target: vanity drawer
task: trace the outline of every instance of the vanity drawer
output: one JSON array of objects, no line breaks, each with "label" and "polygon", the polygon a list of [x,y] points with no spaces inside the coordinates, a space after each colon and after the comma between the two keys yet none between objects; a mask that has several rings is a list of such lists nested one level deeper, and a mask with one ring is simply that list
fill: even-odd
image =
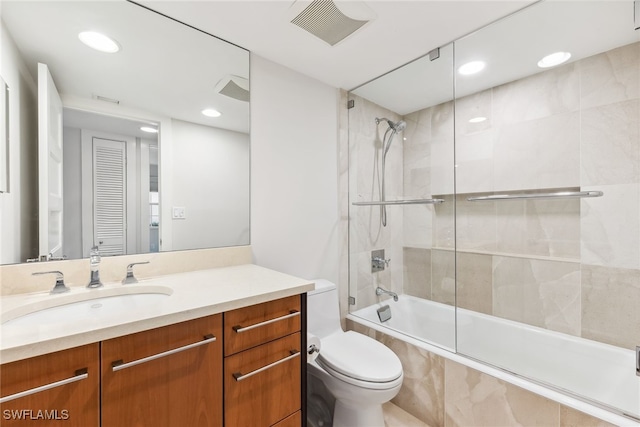
[{"label": "vanity drawer", "polygon": [[20,426],[57,425],[68,427],[99,427],[100,389],[99,344],[95,343],[1,365],[0,389],[2,398],[8,400],[0,405],[0,426]]},{"label": "vanity drawer", "polygon": [[224,362],[225,380],[224,378],[225,426],[242,426],[269,427],[301,409],[301,333],[298,333],[261,345],[226,358]]},{"label": "vanity drawer", "polygon": [[300,427],[302,424],[302,414],[300,410],[281,421],[273,425],[273,427]]},{"label": "vanity drawer", "polygon": [[227,356],[288,335],[301,330],[301,295],[292,296],[227,312],[224,315],[224,340],[225,356]]},{"label": "vanity drawer", "polygon": [[222,315],[218,314],[103,341],[101,346],[102,372],[102,427],[139,426],[177,426],[220,427],[223,421],[222,412]]}]

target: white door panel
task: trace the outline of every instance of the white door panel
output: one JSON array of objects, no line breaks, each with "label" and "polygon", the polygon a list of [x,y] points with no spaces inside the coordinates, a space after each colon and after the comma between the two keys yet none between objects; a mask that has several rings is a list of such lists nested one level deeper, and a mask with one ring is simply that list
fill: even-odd
[{"label": "white door panel", "polygon": [[38,68],[38,165],[39,199],[39,253],[41,257],[63,257],[62,249],[63,239],[63,146],[63,109],[61,100],[47,65],[39,63]]}]

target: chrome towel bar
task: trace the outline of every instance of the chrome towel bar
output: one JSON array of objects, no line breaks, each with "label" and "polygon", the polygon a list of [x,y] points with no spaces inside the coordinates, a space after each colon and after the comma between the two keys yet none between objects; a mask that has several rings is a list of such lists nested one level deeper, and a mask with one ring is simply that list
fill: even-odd
[{"label": "chrome towel bar", "polygon": [[34,388],[10,395],[0,398],[0,403],[3,403],[19,398],[34,394],[51,389],[65,385],[78,381],[83,380],[88,378],[88,372],[87,368],[83,368],[75,371],[75,376],[62,380]]},{"label": "chrome towel bar", "polygon": [[507,194],[473,197],[469,197],[465,200],[472,202],[481,201],[511,200],[530,199],[549,199],[572,198],[590,198],[603,196],[603,191],[579,191],[577,192],[566,192],[544,193],[536,193],[528,194],[524,193],[514,194]]},{"label": "chrome towel bar", "polygon": [[411,199],[407,200],[383,201],[361,202],[353,202],[352,205],[357,206],[375,206],[398,205],[426,204],[439,204],[444,202],[444,199]]}]

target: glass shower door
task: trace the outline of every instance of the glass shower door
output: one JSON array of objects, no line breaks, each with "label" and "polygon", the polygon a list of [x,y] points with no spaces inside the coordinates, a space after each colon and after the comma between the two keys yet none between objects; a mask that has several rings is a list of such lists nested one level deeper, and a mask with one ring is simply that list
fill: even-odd
[{"label": "glass shower door", "polygon": [[455,269],[453,139],[453,45],[447,45],[394,71],[356,89],[349,93],[349,179],[350,313],[395,331],[455,351]]},{"label": "glass shower door", "polygon": [[[456,92],[455,108],[456,168],[456,213],[458,329],[457,352],[640,418],[640,377],[635,377],[633,349],[640,341],[640,225],[640,34],[633,27],[633,1],[610,2],[541,2],[455,42]],[[482,61],[484,65],[475,73],[463,73],[465,64]],[[551,65],[553,60],[568,60]]]}]

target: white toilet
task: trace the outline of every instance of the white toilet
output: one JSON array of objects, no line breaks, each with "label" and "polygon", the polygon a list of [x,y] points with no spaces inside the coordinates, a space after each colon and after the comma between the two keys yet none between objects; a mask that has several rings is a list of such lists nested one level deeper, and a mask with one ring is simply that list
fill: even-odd
[{"label": "white toilet", "polygon": [[321,350],[317,358],[307,366],[309,374],[323,382],[336,399],[333,420],[333,427],[384,427],[382,404],[396,396],[400,389],[403,379],[403,371],[401,363],[396,354],[383,344],[367,336],[351,331],[344,332],[341,327],[339,312],[337,285],[325,280],[315,280],[316,289],[308,293],[307,308],[308,332],[320,339]]}]

